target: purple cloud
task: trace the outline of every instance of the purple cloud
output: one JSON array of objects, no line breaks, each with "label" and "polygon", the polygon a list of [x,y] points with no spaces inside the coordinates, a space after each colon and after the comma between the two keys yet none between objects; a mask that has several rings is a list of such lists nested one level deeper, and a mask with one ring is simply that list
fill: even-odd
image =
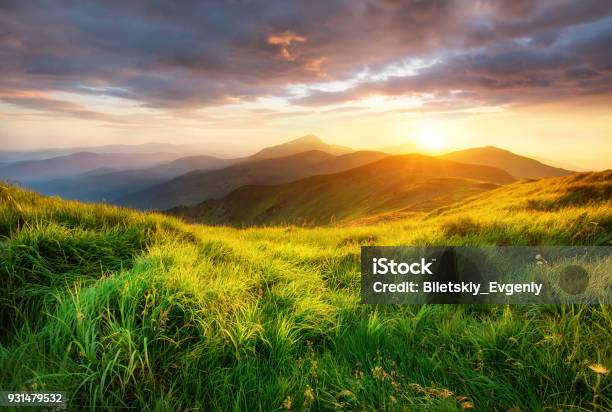
[{"label": "purple cloud", "polygon": [[325,2],[271,1],[146,2],[142,1],[93,1],[71,2],[49,0],[35,3],[5,0],[0,6],[0,100],[32,108],[46,104],[14,96],[33,91],[44,93],[56,91],[99,94],[129,98],[149,107],[184,108],[214,105],[237,99],[252,100],[262,96],[283,95],[288,84],[350,79],[367,68],[374,73],[400,60],[427,57],[437,62],[411,76],[365,81],[343,92],[314,91],[293,103],[307,105],[324,105],[348,101],[373,93],[396,95],[431,93],[443,95],[458,89],[484,100],[510,102],[551,97],[610,93],[612,60],[607,49],[612,42],[612,3],[598,0],[523,0],[510,2],[487,0],[464,2],[459,0],[403,1],[338,0]]}]

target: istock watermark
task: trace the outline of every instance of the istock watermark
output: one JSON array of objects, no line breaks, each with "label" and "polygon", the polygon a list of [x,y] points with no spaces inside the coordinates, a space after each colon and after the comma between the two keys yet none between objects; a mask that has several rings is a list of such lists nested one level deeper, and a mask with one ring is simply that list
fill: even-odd
[{"label": "istock watermark", "polygon": [[593,304],[612,303],[612,247],[606,246],[580,247],[576,246],[500,247],[387,247],[367,246],[361,248],[361,299],[364,304],[484,303],[524,304],[575,303]]}]

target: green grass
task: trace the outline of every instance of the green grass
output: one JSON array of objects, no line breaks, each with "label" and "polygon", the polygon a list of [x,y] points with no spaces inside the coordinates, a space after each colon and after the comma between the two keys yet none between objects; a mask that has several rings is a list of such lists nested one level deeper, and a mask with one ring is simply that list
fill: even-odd
[{"label": "green grass", "polygon": [[560,207],[554,199],[567,199],[578,183],[603,194],[612,181],[612,172],[514,183],[420,217],[366,226],[231,228],[188,225],[169,217],[42,197],[6,185],[0,188],[0,325],[0,389],[67,390],[71,409],[196,410],[430,410],[453,411],[472,406],[478,411],[612,410],[612,375],[598,374],[588,367],[597,364],[612,369],[612,310],[611,306],[551,305],[514,306],[494,305],[367,306],[359,304],[359,244],[404,245],[577,244],[608,245],[612,239],[612,202],[604,196],[585,199],[573,193]]}]

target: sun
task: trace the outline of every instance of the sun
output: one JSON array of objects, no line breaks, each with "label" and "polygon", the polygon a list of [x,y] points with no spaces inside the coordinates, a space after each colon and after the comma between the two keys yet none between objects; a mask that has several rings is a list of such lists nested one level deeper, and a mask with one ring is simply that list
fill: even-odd
[{"label": "sun", "polygon": [[439,152],[448,148],[448,141],[445,136],[443,128],[440,123],[429,120],[428,119],[427,121],[419,122],[416,128],[416,137],[418,146],[424,151],[429,152]]},{"label": "sun", "polygon": [[417,142],[420,147],[427,151],[434,152],[444,150],[447,146],[447,142],[443,137],[436,135],[428,135],[419,136]]}]

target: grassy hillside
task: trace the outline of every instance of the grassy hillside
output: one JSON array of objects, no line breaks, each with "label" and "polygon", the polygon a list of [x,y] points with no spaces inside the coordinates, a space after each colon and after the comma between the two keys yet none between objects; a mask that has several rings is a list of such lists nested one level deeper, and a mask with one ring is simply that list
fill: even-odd
[{"label": "grassy hillside", "polygon": [[612,377],[604,372],[612,367],[612,309],[608,306],[503,306],[437,305],[376,307],[359,304],[359,244],[471,244],[609,244],[612,238],[611,172],[515,183],[483,194],[457,206],[449,206],[421,218],[361,227],[296,228],[292,227],[238,229],[186,225],[170,217],[42,197],[4,185],[0,190],[0,278],[0,384],[3,389],[66,389],[73,408],[183,410],[417,410],[476,411],[605,410],[612,409]]},{"label": "grassy hillside", "polygon": [[565,176],[576,173],[572,171],[547,165],[539,161],[527,157],[521,156],[506,150],[490,146],[474,148],[454,152],[441,156],[441,158],[458,162],[485,165],[500,168],[507,171],[516,178],[530,178],[553,177]]},{"label": "grassy hillside", "polygon": [[261,160],[243,159],[236,164],[219,170],[203,171],[194,171],[150,188],[121,198],[118,203],[142,209],[166,209],[179,205],[194,205],[204,200],[223,196],[244,185],[255,184],[275,184],[289,181],[321,173],[332,173],[369,163],[387,156],[385,153],[367,151],[363,152],[357,152],[336,156],[320,150],[312,150],[288,156]]},{"label": "grassy hillside", "polygon": [[167,212],[191,221],[215,224],[249,225],[256,224],[280,224],[291,223],[303,225],[317,225],[368,217],[384,213],[400,213],[426,211],[451,203],[515,180],[504,171],[489,167],[456,163],[421,155],[388,156],[376,162],[335,174],[320,175],[280,185],[270,186],[249,186],[241,188],[218,200],[210,200],[193,207],[183,207],[172,209]]}]

